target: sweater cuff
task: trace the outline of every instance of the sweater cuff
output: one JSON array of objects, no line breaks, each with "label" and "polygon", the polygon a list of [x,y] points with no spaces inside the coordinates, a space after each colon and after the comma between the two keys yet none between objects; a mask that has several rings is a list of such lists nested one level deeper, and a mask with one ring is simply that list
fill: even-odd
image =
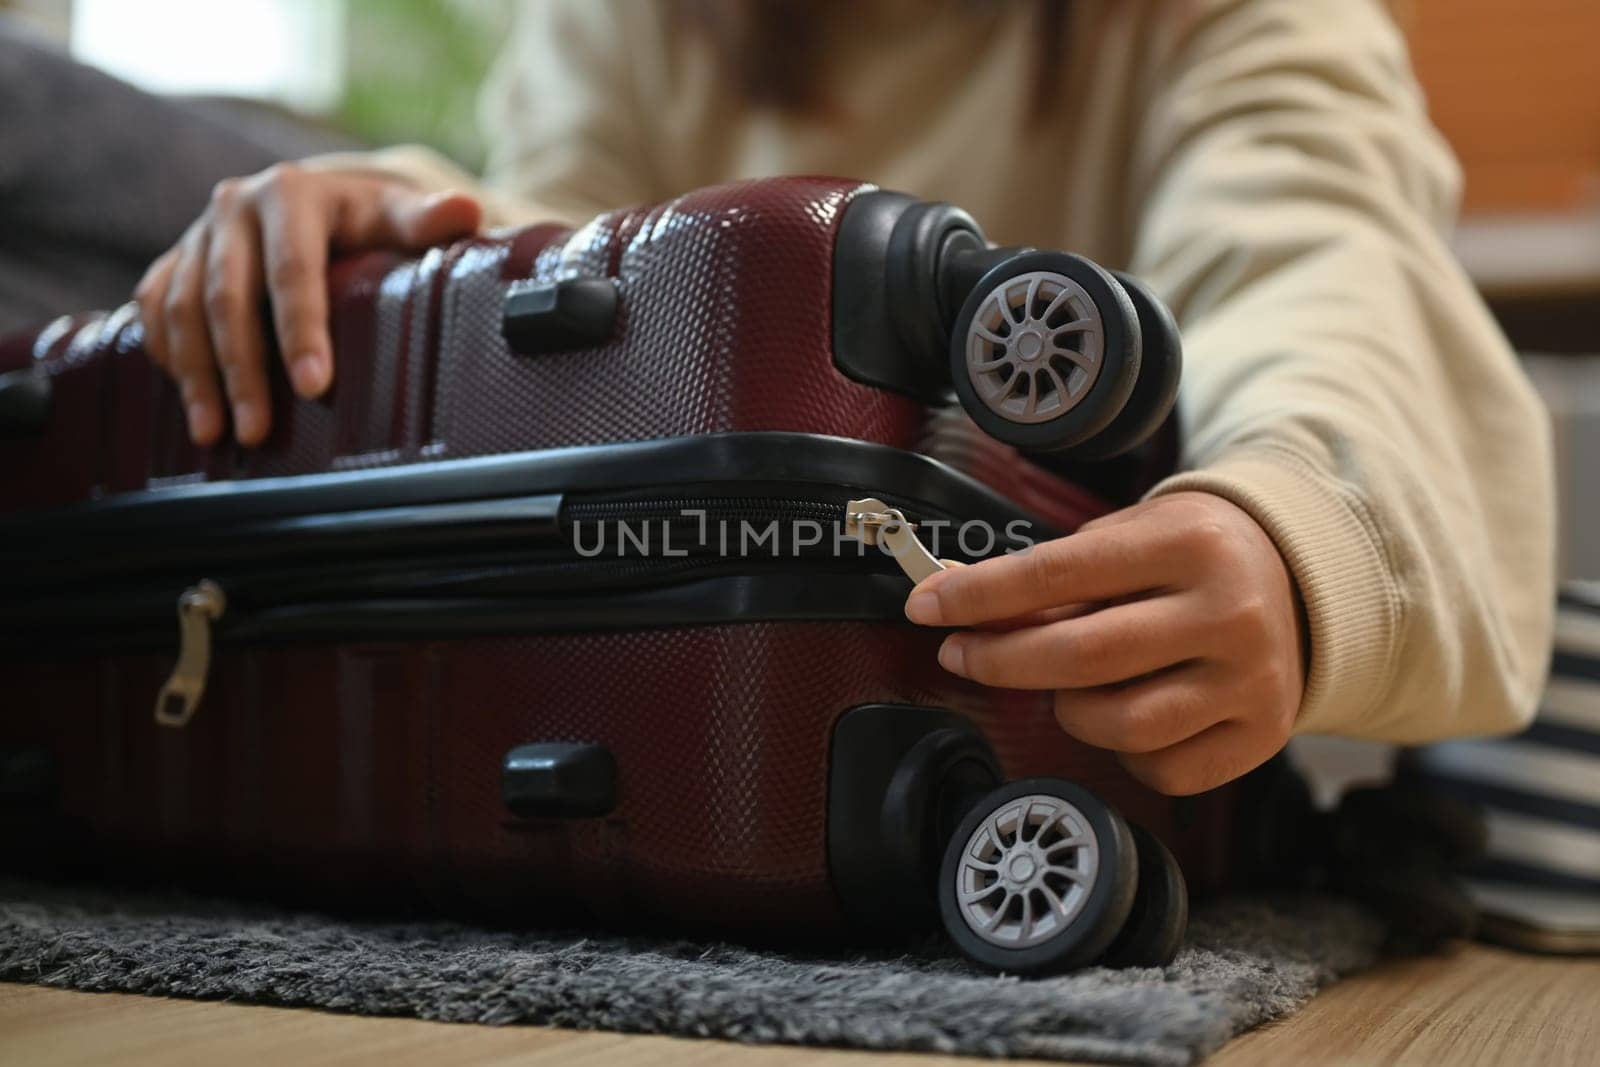
[{"label": "sweater cuff", "polygon": [[1269,535],[1289,567],[1303,602],[1308,629],[1309,672],[1295,727],[1295,733],[1356,734],[1377,709],[1394,671],[1402,602],[1382,541],[1362,502],[1347,486],[1291,452],[1272,448],[1227,454],[1204,469],[1181,473],[1156,485],[1148,496],[1198,490],[1220,496],[1246,511]]}]

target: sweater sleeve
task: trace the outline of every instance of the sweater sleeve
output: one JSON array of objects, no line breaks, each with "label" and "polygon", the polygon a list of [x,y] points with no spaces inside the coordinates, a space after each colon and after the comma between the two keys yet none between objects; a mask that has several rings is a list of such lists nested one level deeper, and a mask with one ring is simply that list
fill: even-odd
[{"label": "sweater sleeve", "polygon": [[490,148],[485,181],[496,193],[513,202],[538,204],[555,217],[576,221],[607,210],[652,199],[658,185],[649,118],[640,79],[659,67],[663,37],[654,5],[621,0],[540,0],[520,6],[512,38],[488,78],[479,107]]},{"label": "sweater sleeve", "polygon": [[1445,243],[1460,183],[1456,165],[1426,117],[1401,35],[1378,0],[1193,0],[1151,48],[1145,119],[1135,151],[1133,269],[1169,298],[1185,332],[1186,363],[1179,410],[1186,432],[1186,471],[1156,486],[1155,494],[1197,489],[1225,497],[1250,513],[1273,538],[1298,584],[1309,626],[1310,663],[1296,730],[1413,743],[1454,735],[1512,731],[1532,717],[1547,664],[1553,611],[1553,474],[1547,417],[1504,339]]},{"label": "sweater sleeve", "polygon": [[655,198],[648,123],[640,102],[639,75],[658,66],[662,31],[649,5],[619,0],[535,0],[517,7],[512,30],[484,85],[478,108],[490,154],[481,180],[430,148],[407,144],[374,151],[324,155],[307,162],[317,167],[374,170],[401,178],[427,191],[454,189],[472,192],[484,201],[488,226],[551,220],[579,223],[603,211]]}]

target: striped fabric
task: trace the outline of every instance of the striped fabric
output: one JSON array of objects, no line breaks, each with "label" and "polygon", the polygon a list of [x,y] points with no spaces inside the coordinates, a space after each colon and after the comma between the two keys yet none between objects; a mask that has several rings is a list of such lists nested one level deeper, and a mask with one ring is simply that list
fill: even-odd
[{"label": "striped fabric", "polygon": [[1577,914],[1600,917],[1600,583],[1568,583],[1561,593],[1551,674],[1537,719],[1527,731],[1511,739],[1471,739],[1443,743],[1407,754],[1406,770],[1437,788],[1478,802],[1485,809],[1489,830],[1488,857],[1472,873],[1473,894],[1487,911],[1521,912],[1523,920],[1547,915],[1560,926]]}]

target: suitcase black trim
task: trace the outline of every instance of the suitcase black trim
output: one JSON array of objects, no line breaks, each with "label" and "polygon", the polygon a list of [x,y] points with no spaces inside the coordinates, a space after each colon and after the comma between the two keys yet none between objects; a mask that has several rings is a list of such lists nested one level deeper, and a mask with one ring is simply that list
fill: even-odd
[{"label": "suitcase black trim", "polygon": [[758,432],[683,437],[452,460],[376,469],[237,481],[198,482],[116,494],[54,510],[14,513],[0,519],[0,561],[20,556],[37,563],[44,547],[79,538],[114,540],[245,520],[558,493],[668,486],[693,483],[788,482],[876,491],[892,487],[897,496],[925,502],[953,515],[1001,523],[1022,517],[1049,534],[1050,527],[978,481],[927,456],[878,444],[817,434]]},{"label": "suitcase black trim", "polygon": [[[172,608],[182,590],[205,578],[227,592],[229,612],[215,627],[220,642],[322,637],[627,628],[766,620],[901,620],[907,581],[887,555],[854,542],[855,554],[832,544],[765,557],[700,548],[681,559],[647,555],[597,558],[576,552],[575,523],[606,515],[661,521],[689,504],[709,508],[713,519],[842,521],[847,498],[877,495],[923,524],[985,521],[1004,538],[1019,521],[1029,541],[1059,533],[968,476],[918,454],[857,441],[803,434],[765,433],[674,439],[253,482],[192,484],[130,493],[50,513],[12,516],[0,524],[0,553],[9,565],[0,578],[0,627],[12,648],[48,646],[69,636],[72,645],[170,645]],[[947,532],[933,547],[943,555],[971,559]]]}]

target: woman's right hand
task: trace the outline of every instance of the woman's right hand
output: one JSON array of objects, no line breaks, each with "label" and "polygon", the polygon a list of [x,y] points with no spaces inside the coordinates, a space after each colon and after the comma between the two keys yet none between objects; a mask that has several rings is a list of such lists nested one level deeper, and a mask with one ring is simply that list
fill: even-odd
[{"label": "woman's right hand", "polygon": [[207,209],[172,249],[153,262],[135,291],[149,354],[180,388],[191,440],[202,446],[215,443],[224,432],[224,397],[232,415],[234,434],[241,445],[257,445],[266,438],[272,422],[266,369],[269,346],[265,314],[268,303],[279,351],[296,394],[310,399],[327,391],[334,373],[328,318],[327,267],[331,254],[371,249],[419,250],[477,232],[483,214],[477,199],[458,193],[424,194],[398,178],[369,171],[321,170],[285,163],[249,177],[220,181]]}]

